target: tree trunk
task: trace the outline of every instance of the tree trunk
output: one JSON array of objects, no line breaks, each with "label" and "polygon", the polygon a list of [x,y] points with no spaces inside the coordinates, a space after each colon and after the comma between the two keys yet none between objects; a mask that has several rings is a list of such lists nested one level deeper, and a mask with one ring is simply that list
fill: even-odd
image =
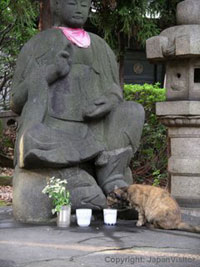
[{"label": "tree trunk", "polygon": [[123,91],[124,83],[124,63],[125,47],[125,41],[124,34],[121,32],[119,32],[118,35],[119,51],[119,74],[120,84]]},{"label": "tree trunk", "polygon": [[119,58],[119,75],[120,85],[122,89],[123,92],[124,82],[124,55],[121,55]]},{"label": "tree trunk", "polygon": [[50,4],[50,0],[40,0],[40,12],[39,29],[40,31],[47,30],[45,29],[51,28],[52,24],[51,19]]}]

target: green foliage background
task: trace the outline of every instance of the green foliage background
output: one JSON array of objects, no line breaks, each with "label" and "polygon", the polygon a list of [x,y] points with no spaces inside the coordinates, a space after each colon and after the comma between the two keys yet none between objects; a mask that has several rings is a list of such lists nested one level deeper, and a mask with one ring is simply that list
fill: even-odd
[{"label": "green foliage background", "polygon": [[96,12],[92,13],[91,20],[94,25],[98,28],[106,40],[117,53],[117,54],[124,53],[123,48],[120,44],[121,41],[128,43],[132,37],[136,43],[143,46],[148,38],[159,34],[161,30],[167,27],[173,26],[175,23],[176,5],[183,0],[103,0],[105,1],[92,0],[93,6]]},{"label": "green foliage background", "polygon": [[0,3],[0,109],[9,109],[9,99],[8,97],[12,78],[15,66],[16,60],[18,54],[25,42],[33,36],[37,31],[35,23],[39,11],[38,2],[29,0],[1,0]]},{"label": "green foliage background", "polygon": [[143,183],[150,183],[148,184],[167,186],[168,181],[167,176],[167,136],[166,127],[161,124],[158,119],[155,113],[155,106],[156,102],[160,102],[165,101],[166,97],[166,90],[159,87],[159,84],[151,85],[153,84],[136,85],[128,84],[124,86],[124,93],[125,99],[129,101],[132,100],[142,104],[145,110],[145,122],[143,132],[139,149],[132,160],[131,167],[133,175],[134,182]]},{"label": "green foliage background", "polygon": [[37,32],[36,28],[35,21],[38,15],[38,1],[22,0],[18,0],[14,1],[8,0],[1,0],[0,3],[0,43],[0,47],[6,54],[10,54],[14,56],[18,54],[22,46],[31,36]]}]

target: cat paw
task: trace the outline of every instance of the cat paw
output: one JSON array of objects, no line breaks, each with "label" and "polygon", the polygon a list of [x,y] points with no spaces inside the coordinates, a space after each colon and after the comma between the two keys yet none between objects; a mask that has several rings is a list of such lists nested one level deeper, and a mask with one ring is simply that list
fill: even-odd
[{"label": "cat paw", "polygon": [[137,227],[141,227],[143,224],[143,222],[139,221],[137,221],[136,225]]}]

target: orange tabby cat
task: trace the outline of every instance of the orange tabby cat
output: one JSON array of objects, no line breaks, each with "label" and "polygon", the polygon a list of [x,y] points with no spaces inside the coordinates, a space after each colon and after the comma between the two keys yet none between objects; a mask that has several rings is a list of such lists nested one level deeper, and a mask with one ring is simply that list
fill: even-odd
[{"label": "orange tabby cat", "polygon": [[108,195],[107,200],[108,206],[112,207],[117,204],[123,205],[123,204],[129,204],[130,207],[135,208],[138,212],[138,217],[137,226],[141,226],[147,223],[150,226],[155,228],[183,230],[200,233],[200,226],[193,226],[188,224],[181,221],[181,212],[179,207],[177,203],[170,195],[166,190],[156,187],[147,185],[143,185],[135,184],[127,187],[116,189]]}]

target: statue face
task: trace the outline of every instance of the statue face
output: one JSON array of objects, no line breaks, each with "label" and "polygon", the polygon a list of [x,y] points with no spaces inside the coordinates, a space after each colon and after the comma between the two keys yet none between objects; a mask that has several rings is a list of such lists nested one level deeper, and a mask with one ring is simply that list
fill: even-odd
[{"label": "statue face", "polygon": [[65,26],[73,28],[81,28],[85,23],[88,17],[90,7],[91,3],[91,0],[52,0],[53,4],[52,7],[56,13],[60,26]]}]

